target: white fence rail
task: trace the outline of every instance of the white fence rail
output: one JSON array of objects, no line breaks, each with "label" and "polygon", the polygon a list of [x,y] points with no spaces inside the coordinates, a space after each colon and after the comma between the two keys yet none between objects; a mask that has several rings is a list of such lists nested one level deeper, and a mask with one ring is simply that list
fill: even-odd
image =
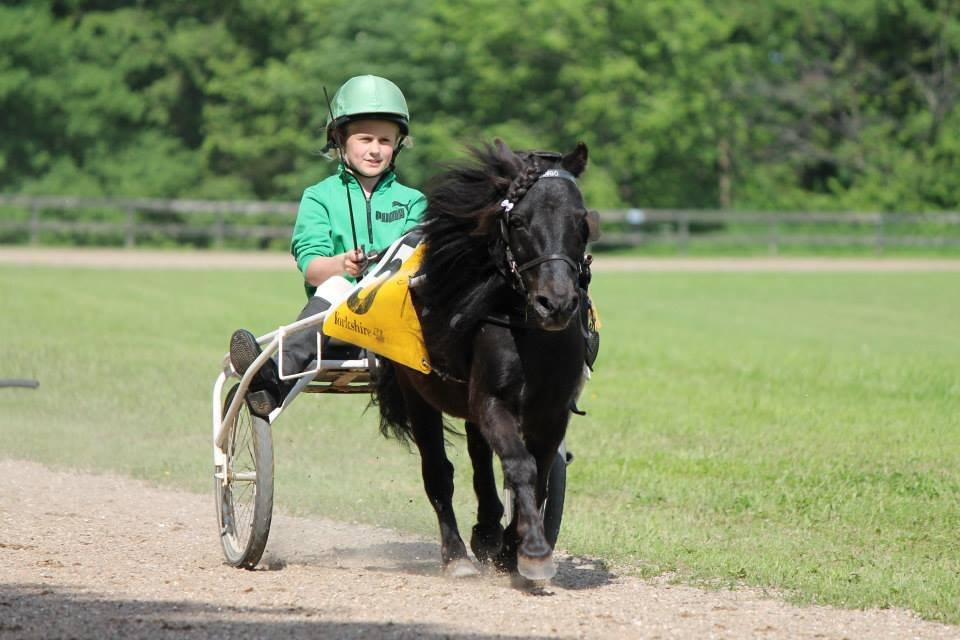
[{"label": "white fence rail", "polygon": [[[138,238],[150,234],[164,234],[176,238],[201,237],[210,238],[217,246],[228,238],[244,237],[263,238],[281,238],[289,236],[298,205],[290,202],[175,200],[131,198],[87,198],[52,196],[0,195],[0,208],[29,210],[29,220],[4,220],[0,216],[0,231],[27,231],[29,243],[37,244],[43,231],[100,235],[123,235],[125,247],[134,247]],[[61,211],[123,211],[124,221],[98,221],[64,220],[56,215]],[[195,214],[212,214],[214,220],[208,225],[197,225],[181,221],[162,223],[144,221],[141,216],[152,213],[171,214],[188,217]],[[258,216],[271,215],[277,218],[277,224],[238,225],[228,223],[228,218]]]},{"label": "white fence rail", "polygon": [[661,243],[671,244],[681,253],[686,253],[695,243],[714,247],[737,246],[765,247],[770,254],[777,254],[782,247],[798,246],[830,248],[853,247],[869,247],[879,254],[891,247],[960,248],[960,213],[948,212],[910,214],[878,212],[752,212],[720,210],[625,209],[600,212],[605,231],[600,244],[628,246]]},{"label": "white fence rail", "polygon": [[[960,212],[912,214],[884,213],[760,212],[650,209],[601,210],[603,234],[596,247],[651,245],[666,245],[683,254],[696,247],[749,247],[777,254],[782,248],[797,246],[832,248],[867,247],[880,254],[891,247],[960,248]],[[134,247],[145,238],[159,235],[179,240],[202,239],[217,247],[230,239],[242,238],[265,240],[288,238],[298,203],[284,202],[173,200],[134,198],[94,198],[0,195],[0,237],[15,237],[33,244],[40,243],[45,232],[119,238],[125,246]],[[63,211],[113,212],[111,220],[85,219],[65,219]]]}]

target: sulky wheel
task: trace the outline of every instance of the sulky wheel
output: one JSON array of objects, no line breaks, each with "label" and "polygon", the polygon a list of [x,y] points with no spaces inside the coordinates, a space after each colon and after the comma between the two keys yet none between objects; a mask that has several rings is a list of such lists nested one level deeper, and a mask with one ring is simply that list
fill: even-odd
[{"label": "sulky wheel", "polygon": [[[245,401],[241,406],[231,430],[231,435],[225,446],[226,465],[215,467],[215,493],[221,542],[227,562],[235,567],[253,569],[260,560],[267,542],[272,516],[274,469],[271,428],[268,422],[250,413]],[[224,416],[237,390],[235,385],[227,394],[223,411]]]},{"label": "sulky wheel", "polygon": [[[560,449],[556,454],[547,481],[547,493],[544,503],[541,508],[541,515],[543,522],[545,536],[550,545],[554,548],[559,535],[564,507],[566,480],[566,467],[573,456],[566,452],[564,445],[561,445]],[[503,526],[508,527],[514,516],[516,507],[514,492],[509,488],[504,488],[504,508]]]},{"label": "sulky wheel", "polygon": [[551,547],[555,547],[560,530],[564,505],[566,481],[566,470],[567,462],[565,452],[562,447],[556,455],[549,474],[547,484],[547,495],[543,506],[542,513],[545,535]]}]

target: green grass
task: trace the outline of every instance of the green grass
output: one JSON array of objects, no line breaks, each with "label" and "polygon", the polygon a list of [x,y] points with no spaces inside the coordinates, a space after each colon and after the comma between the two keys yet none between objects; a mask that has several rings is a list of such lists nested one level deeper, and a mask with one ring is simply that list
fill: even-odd
[{"label": "green grass", "polygon": [[603,277],[596,291],[605,308],[604,355],[590,388],[592,415],[574,430],[571,446],[587,464],[570,468],[572,486],[583,489],[569,509],[579,520],[600,524],[566,531],[565,544],[617,558],[650,574],[676,570],[682,577],[713,583],[735,581],[787,590],[801,600],[852,606],[908,606],[930,617],[960,622],[960,549],[956,535],[960,519],[960,337],[959,275],[880,275],[699,274],[695,275],[636,275],[619,282]]},{"label": "green grass", "polygon": [[[601,308],[603,345],[595,376],[580,404],[590,415],[573,420],[567,444],[577,457],[569,470],[567,508],[559,545],[570,552],[603,556],[624,570],[649,575],[672,573],[681,581],[718,586],[745,584],[780,590],[796,601],[855,607],[910,607],[925,617],[960,624],[960,284],[960,274],[636,274],[597,274],[593,293]],[[39,390],[0,389],[0,431],[6,456],[36,459],[55,465],[112,470],[153,481],[210,492],[210,389],[230,332],[239,325],[263,332],[295,317],[302,299],[295,273],[64,270],[0,267],[0,377],[37,377]],[[420,486],[418,457],[379,436],[363,397],[304,397],[275,426],[278,502],[289,510],[371,522],[435,535],[436,523]],[[464,531],[472,524],[469,473],[462,442],[456,443],[458,511]]]}]

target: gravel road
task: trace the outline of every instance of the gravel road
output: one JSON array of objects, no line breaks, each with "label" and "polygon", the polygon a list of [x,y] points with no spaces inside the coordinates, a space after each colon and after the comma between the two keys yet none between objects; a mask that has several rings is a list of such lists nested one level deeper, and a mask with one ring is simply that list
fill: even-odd
[{"label": "gravel road", "polygon": [[847,611],[824,607],[797,607],[755,590],[710,591],[627,577],[595,560],[562,556],[558,575],[549,587],[531,591],[495,574],[456,582],[440,575],[437,544],[394,531],[315,518],[275,517],[262,571],[243,571],[224,566],[218,542],[212,496],[158,488],[124,477],[52,470],[32,462],[0,459],[0,611],[0,638],[471,638],[872,638],[960,638],[960,628],[922,621],[910,612],[897,610]]}]

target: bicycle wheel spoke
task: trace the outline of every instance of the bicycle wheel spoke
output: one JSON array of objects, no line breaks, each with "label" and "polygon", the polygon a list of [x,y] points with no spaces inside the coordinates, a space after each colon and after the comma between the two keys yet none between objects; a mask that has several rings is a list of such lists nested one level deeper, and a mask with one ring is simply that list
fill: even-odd
[{"label": "bicycle wheel spoke", "polygon": [[[240,408],[225,446],[226,464],[215,469],[216,487],[222,544],[228,563],[237,567],[254,568],[262,555],[270,527],[273,489],[273,462],[272,445],[268,424],[251,414],[245,402]],[[235,386],[227,395],[224,405],[228,407],[238,387]]]}]

